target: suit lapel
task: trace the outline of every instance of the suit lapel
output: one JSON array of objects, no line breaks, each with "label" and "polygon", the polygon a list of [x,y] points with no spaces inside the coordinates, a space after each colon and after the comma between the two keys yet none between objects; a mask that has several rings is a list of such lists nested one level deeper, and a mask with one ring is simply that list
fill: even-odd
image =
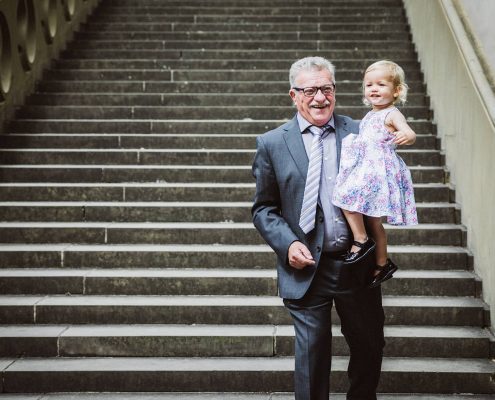
[{"label": "suit lapel", "polygon": [[[299,126],[297,121],[297,117],[295,117],[285,125],[283,136],[292,157],[302,177],[306,179],[309,161],[303,141]],[[337,158],[337,165],[340,165],[340,161],[342,142],[344,137],[351,133],[359,133],[357,132],[351,132],[351,128],[346,121],[346,120],[339,115],[334,114],[335,128],[336,132]]]},{"label": "suit lapel", "polygon": [[304,179],[306,179],[307,172],[309,161],[304,145],[298,122],[297,121],[297,117],[294,117],[284,128],[285,132],[283,134],[284,139],[287,145],[289,151],[299,171]]}]

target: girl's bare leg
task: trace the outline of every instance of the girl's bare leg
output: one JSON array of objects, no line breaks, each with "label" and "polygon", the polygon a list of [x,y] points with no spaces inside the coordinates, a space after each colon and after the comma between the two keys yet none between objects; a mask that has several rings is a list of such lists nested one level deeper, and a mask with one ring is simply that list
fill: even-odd
[{"label": "girl's bare leg", "polygon": [[[363,215],[359,213],[346,210],[342,210],[351,229],[353,236],[354,240],[361,243],[365,243],[368,237],[366,232],[365,223],[364,225]],[[358,246],[352,245],[350,252],[358,252],[360,248]]]},{"label": "girl's bare leg", "polygon": [[[387,262],[387,238],[386,233],[381,221],[381,217],[371,217],[367,216],[367,226],[369,227],[371,235],[376,243],[376,250],[375,248],[376,256],[376,262],[377,266],[384,266]],[[375,275],[378,273],[376,271]]]}]

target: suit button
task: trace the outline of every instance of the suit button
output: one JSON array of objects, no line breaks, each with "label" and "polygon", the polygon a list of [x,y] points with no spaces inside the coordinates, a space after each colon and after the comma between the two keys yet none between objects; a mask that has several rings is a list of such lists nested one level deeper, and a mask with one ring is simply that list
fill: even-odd
[{"label": "suit button", "polygon": [[321,215],[319,218],[319,222],[322,223],[324,222],[324,219]]},{"label": "suit button", "polygon": [[318,253],[321,252],[321,248],[322,247],[318,246],[317,245],[316,250]]}]

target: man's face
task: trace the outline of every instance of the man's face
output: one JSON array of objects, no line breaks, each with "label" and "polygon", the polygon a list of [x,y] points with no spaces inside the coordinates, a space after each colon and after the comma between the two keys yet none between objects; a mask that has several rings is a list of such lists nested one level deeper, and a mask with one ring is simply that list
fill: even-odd
[{"label": "man's face", "polygon": [[[289,93],[302,117],[315,126],[321,126],[329,121],[333,113],[335,105],[335,93],[331,94],[325,96],[319,89],[313,98],[305,96],[303,92],[291,88]],[[302,71],[296,77],[294,86],[298,88],[315,87],[320,87],[333,84],[333,78],[331,74],[327,69],[320,70]]]}]

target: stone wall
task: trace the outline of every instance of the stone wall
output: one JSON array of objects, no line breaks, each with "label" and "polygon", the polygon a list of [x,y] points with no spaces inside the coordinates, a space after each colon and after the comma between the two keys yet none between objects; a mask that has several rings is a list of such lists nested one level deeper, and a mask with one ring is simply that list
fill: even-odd
[{"label": "stone wall", "polygon": [[27,95],[33,91],[36,81],[40,79],[43,69],[63,50],[77,28],[87,17],[100,0],[0,0],[0,127],[2,127],[7,119],[12,116],[16,106],[22,104]]},{"label": "stone wall", "polygon": [[[493,156],[495,152],[495,98],[476,53],[466,33],[452,0],[404,0],[405,5],[412,33],[424,74],[434,113],[434,120],[437,124],[442,148],[445,154],[447,167],[450,172],[450,181],[456,190],[456,202],[460,204],[462,216],[462,223],[466,226],[468,245],[474,256],[474,270],[482,278],[483,288],[483,299],[490,305],[491,325],[495,327],[495,247],[493,243],[493,228],[495,224],[495,212],[493,208],[495,201],[495,189],[493,173]],[[492,18],[487,13],[485,18]]]}]

